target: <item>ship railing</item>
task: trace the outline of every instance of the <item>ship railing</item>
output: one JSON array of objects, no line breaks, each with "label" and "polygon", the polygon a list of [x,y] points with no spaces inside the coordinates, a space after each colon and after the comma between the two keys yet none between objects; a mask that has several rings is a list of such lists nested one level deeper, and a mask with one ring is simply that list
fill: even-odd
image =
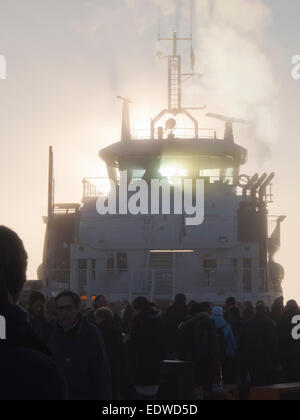
[{"label": "ship railing", "polygon": [[[268,293],[267,275],[264,269],[255,270],[245,269],[240,271],[236,269],[221,270],[217,269],[213,270],[194,271],[181,269],[177,269],[175,273],[172,269],[168,269],[130,270],[93,272],[94,278],[94,295],[101,293],[105,294],[113,301],[117,295],[119,300],[126,300],[131,301],[136,297],[141,295],[146,296],[152,300],[166,300],[174,298],[177,293],[184,293],[191,299],[194,297],[200,299],[203,294],[211,295],[223,297],[228,297],[229,294],[234,294],[241,293],[250,295],[255,290],[260,293]],[[62,269],[56,269],[52,271],[50,286],[54,291],[70,290],[70,270]],[[81,268],[79,273],[80,295],[86,295],[87,287],[87,270]]]},{"label": "ship railing", "polygon": [[[195,139],[195,128],[176,128],[173,132],[175,139]],[[132,140],[150,140],[152,137],[150,129],[135,129],[135,127],[132,131]],[[211,128],[199,128],[198,131],[198,135],[197,139],[208,139],[213,140],[217,138],[216,130]],[[162,139],[168,140],[169,132],[164,132]],[[158,140],[158,132],[156,129],[154,139]]]},{"label": "ship railing", "polygon": [[[186,293],[191,299],[194,294],[194,296],[200,298],[202,294],[209,294],[226,297],[230,294],[244,293],[245,295],[253,293],[255,290],[262,293],[267,292],[267,285],[265,271],[261,269],[257,271],[245,269],[240,271],[236,269],[220,270],[189,271],[177,269],[175,273],[170,269],[151,269],[147,270],[109,271],[97,272],[94,284],[95,286],[94,294],[104,293],[109,299],[114,300],[117,295],[119,300],[126,300],[131,301],[136,297],[141,295],[146,296],[153,300],[157,299],[162,300],[174,298],[177,293]],[[84,292],[87,286],[81,282],[81,290]],[[81,278],[85,277],[84,273],[81,273]]]},{"label": "ship railing", "polygon": [[[83,200],[97,198],[101,196],[107,195],[110,189],[110,181],[108,177],[94,177],[92,178],[84,178],[82,182],[83,182]],[[206,184],[216,184],[232,186],[236,186],[236,194],[242,197],[243,193],[243,188],[236,185],[237,181],[235,177],[231,176],[199,176],[200,179],[203,178]],[[270,192],[271,186],[270,185],[267,192],[266,197],[268,203],[272,203],[271,198],[272,196]],[[246,198],[250,199],[249,191]],[[248,178],[251,179],[251,177]]]},{"label": "ship railing", "polygon": [[51,271],[50,280],[50,284],[52,289],[57,290],[69,290],[70,288],[70,270],[68,269],[54,269]]},{"label": "ship railing", "polygon": [[[84,178],[82,182],[83,182],[83,200],[86,200],[96,198],[107,195],[110,189],[110,181],[108,177],[95,177],[93,178]],[[230,186],[234,184],[235,179],[231,176],[225,176],[224,178],[213,176],[199,176],[200,179],[203,178],[207,184],[224,184]],[[237,188],[238,195],[242,195],[242,188]]]}]

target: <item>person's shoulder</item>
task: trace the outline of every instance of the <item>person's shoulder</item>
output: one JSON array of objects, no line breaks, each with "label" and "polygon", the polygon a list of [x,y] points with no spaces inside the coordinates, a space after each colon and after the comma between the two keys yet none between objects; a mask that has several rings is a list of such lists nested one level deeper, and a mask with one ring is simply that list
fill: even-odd
[{"label": "person's shoulder", "polygon": [[98,327],[94,324],[88,321],[88,320],[84,318],[81,320],[82,324],[83,334],[89,338],[89,339],[93,339],[96,341],[102,341],[102,335]]},{"label": "person's shoulder", "polygon": [[[54,362],[54,361],[44,354],[30,348],[18,347],[14,347],[9,350],[9,355],[5,359],[6,366],[1,369],[4,376],[6,375],[5,371],[9,372],[9,378],[7,382],[9,384],[14,382],[16,384],[16,391],[18,395],[24,381],[28,383],[28,379],[32,385],[30,392],[34,398],[38,399],[53,400],[63,400],[67,399],[67,385],[64,377]],[[17,378],[14,378],[15,372],[17,372]],[[27,395],[25,390],[23,395]]]}]

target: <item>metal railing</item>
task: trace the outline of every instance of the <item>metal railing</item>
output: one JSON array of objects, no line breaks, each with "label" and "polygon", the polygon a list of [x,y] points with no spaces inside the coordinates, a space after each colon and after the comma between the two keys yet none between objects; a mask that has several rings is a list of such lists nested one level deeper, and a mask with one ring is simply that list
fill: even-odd
[{"label": "metal railing", "polygon": [[[225,270],[188,271],[185,269],[179,269],[174,273],[169,269],[158,269],[154,270],[102,271],[93,274],[93,294],[105,293],[112,301],[117,295],[121,299],[130,301],[140,295],[147,296],[152,300],[169,300],[175,297],[176,293],[184,293],[190,296],[194,295],[196,299],[206,294],[210,295],[225,296],[231,294],[243,293],[247,294],[251,293],[255,290],[261,293],[268,292],[267,287],[266,276],[264,270],[252,271],[254,270],[246,270],[238,271],[237,269]],[[53,289],[70,289],[70,271],[66,270],[54,270],[51,276],[52,280],[50,284]],[[85,295],[87,290],[87,270],[79,269],[79,280],[80,294]]]},{"label": "metal railing", "polygon": [[[195,139],[195,128],[176,128],[173,133],[175,139]],[[151,140],[151,129],[137,129],[133,128],[132,133],[132,140]],[[217,139],[216,130],[211,128],[199,128],[198,131],[198,139],[208,139],[213,140]],[[168,140],[168,132],[164,132],[162,140]],[[155,129],[155,140],[158,140],[158,133]]]}]

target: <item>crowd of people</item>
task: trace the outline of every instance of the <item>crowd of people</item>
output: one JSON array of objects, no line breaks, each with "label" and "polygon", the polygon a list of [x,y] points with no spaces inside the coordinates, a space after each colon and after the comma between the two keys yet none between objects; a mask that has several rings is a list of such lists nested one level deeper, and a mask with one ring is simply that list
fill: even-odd
[{"label": "crowd of people", "polygon": [[193,363],[193,386],[196,395],[208,395],[223,391],[224,385],[236,384],[242,389],[276,383],[300,382],[300,342],[292,338],[292,318],[300,313],[296,301],[290,301],[284,306],[284,298],[278,298],[270,309],[262,302],[241,304],[233,298],[228,298],[224,306],[217,306],[207,302],[188,302],[183,294],[177,295],[173,304],[166,309],[160,308],[145,297],[138,297],[131,303],[110,303],[104,295],[96,296],[92,308],[82,309],[79,295],[66,290],[48,302],[40,292],[31,292],[27,308],[22,308],[17,304],[26,278],[27,256],[23,245],[17,234],[6,228],[0,226],[0,315],[5,316],[7,335],[6,340],[0,340],[0,399],[63,400],[158,400],[165,360],[179,360]]}]

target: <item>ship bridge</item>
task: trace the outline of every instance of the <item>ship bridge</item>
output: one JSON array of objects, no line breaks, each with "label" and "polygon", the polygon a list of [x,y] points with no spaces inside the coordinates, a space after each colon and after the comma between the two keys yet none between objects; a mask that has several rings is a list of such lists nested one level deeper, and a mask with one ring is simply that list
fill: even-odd
[{"label": "ship bridge", "polygon": [[[210,113],[205,116],[223,121],[225,126],[224,136],[218,138],[214,128],[201,128],[194,111],[204,111],[207,107],[187,108],[182,105],[181,87],[185,79],[198,76],[193,72],[189,74],[182,72],[181,57],[177,52],[177,41],[191,41],[191,38],[179,38],[175,32],[173,38],[159,39],[173,41],[173,54],[165,57],[159,53],[159,58],[168,60],[168,106],[149,122],[149,127],[140,131],[130,129],[130,99],[122,97],[123,109],[121,140],[98,152],[99,156],[106,164],[109,179],[115,182],[117,188],[112,188],[107,178],[84,178],[82,207],[76,207],[75,215],[70,215],[68,206],[63,220],[54,204],[52,192],[49,196],[46,249],[44,263],[52,290],[59,279],[68,279],[68,286],[77,293],[86,297],[90,304],[92,296],[105,292],[110,301],[133,300],[136,296],[145,295],[152,300],[168,302],[178,293],[185,293],[188,299],[223,303],[226,297],[233,296],[240,301],[259,301],[270,302],[282,294],[283,269],[273,260],[280,245],[280,226],[285,217],[275,217],[276,227],[270,237],[268,223],[268,204],[272,198],[270,187],[275,174],[240,175],[240,169],[247,161],[247,150],[236,143],[234,137],[234,124],[249,123],[244,120]],[[181,213],[159,214],[140,210],[137,214],[127,214],[117,210],[103,214],[98,212],[97,202],[109,201],[110,193],[123,191],[122,175],[126,170],[128,183],[137,180],[153,181],[167,179],[170,195],[175,196],[175,188],[184,180],[204,179],[204,220],[202,224],[190,226],[185,221],[185,215]],[[64,264],[57,260],[54,248],[65,251],[58,254],[69,256]],[[71,227],[60,237],[62,223]],[[49,175],[49,192],[53,190],[53,179]],[[138,188],[144,182],[133,182],[133,186]],[[136,194],[129,188],[128,197]],[[184,118],[184,127],[179,126]]]}]

